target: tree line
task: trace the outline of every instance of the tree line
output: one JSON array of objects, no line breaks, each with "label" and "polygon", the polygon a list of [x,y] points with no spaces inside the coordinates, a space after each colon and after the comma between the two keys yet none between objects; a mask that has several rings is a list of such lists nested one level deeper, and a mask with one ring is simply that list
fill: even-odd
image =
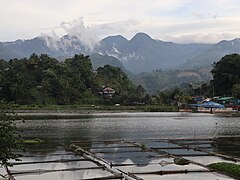
[{"label": "tree line", "polygon": [[[46,104],[58,104],[62,105],[73,104],[123,104],[127,105],[140,104],[152,104],[169,105],[175,102],[184,100],[190,102],[192,96],[203,95],[208,97],[217,96],[234,96],[240,99],[240,55],[236,54],[228,55],[224,57],[216,63],[214,63],[211,72],[214,78],[208,83],[198,84],[184,83],[169,90],[159,92],[152,96],[148,95],[142,86],[133,84],[128,78],[126,74],[119,68],[108,65],[100,67],[96,70],[93,69],[90,58],[81,54],[65,60],[61,62],[56,59],[52,58],[47,55],[40,55],[32,54],[29,58],[19,59],[13,59],[9,61],[0,60],[0,100],[28,105],[33,104],[45,105]],[[104,96],[99,92],[103,91],[104,87],[108,87],[114,89],[114,96]]]},{"label": "tree line", "polygon": [[[115,103],[130,104],[137,102],[144,102],[146,99],[146,90],[141,86],[137,86],[132,83],[124,72],[120,68],[107,65],[96,70],[93,70],[89,56],[80,55],[76,55],[61,62],[54,58],[50,57],[47,55],[40,55],[32,54],[29,58],[17,59],[13,59],[9,61],[0,60],[0,99],[9,102],[14,102],[20,104],[58,104],[62,105],[71,104],[99,104],[104,103],[111,104]],[[113,97],[102,96],[98,93],[103,90],[104,87],[109,87],[114,89],[115,93]]]}]

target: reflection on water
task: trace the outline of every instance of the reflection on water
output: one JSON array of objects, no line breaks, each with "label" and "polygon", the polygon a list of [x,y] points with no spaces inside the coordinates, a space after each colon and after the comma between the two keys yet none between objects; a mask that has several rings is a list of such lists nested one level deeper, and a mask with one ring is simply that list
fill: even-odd
[{"label": "reflection on water", "polygon": [[[63,147],[74,142],[75,144],[80,141],[85,143],[77,144],[91,152],[113,163],[131,163],[146,164],[150,163],[150,165],[140,166],[120,167],[125,170],[136,171],[146,170],[173,169],[198,169],[200,168],[192,164],[183,167],[172,164],[173,159],[169,158],[165,158],[165,160],[171,163],[164,167],[155,164],[164,158],[158,159],[159,153],[153,152],[141,152],[141,148],[137,147],[131,147],[131,144],[120,142],[110,143],[105,140],[118,140],[125,139],[134,140],[145,143],[146,147],[158,148],[162,148],[164,152],[183,155],[192,154],[202,155],[194,159],[200,160],[203,156],[207,161],[206,153],[200,152],[196,152],[190,149],[174,149],[180,147],[178,144],[164,141],[154,142],[143,142],[148,138],[175,138],[186,137],[190,138],[197,137],[212,137],[218,130],[218,135],[240,135],[240,122],[237,117],[229,118],[219,117],[209,114],[171,113],[104,113],[100,114],[93,114],[77,119],[56,119],[34,120],[28,120],[24,123],[18,124],[19,128],[23,131],[26,139],[30,139],[39,138],[44,140],[44,144],[27,146],[24,154],[23,161],[45,161],[61,159],[69,160],[83,158],[67,150]],[[83,170],[60,172],[54,172],[35,174],[30,174],[26,176],[17,175],[17,179],[59,179],[63,180],[72,179],[78,179],[107,176],[112,174],[99,168],[94,170]],[[13,170],[16,171],[34,169],[44,170],[45,169],[61,169],[81,167],[96,167],[96,164],[89,162],[70,162],[58,163],[57,162],[29,165],[30,164],[14,166]],[[227,153],[232,153],[237,156],[239,155],[239,147],[236,142],[227,144],[221,141],[216,145],[210,141],[206,141],[198,144],[199,147]],[[210,173],[200,173],[202,174],[176,175],[171,175],[163,176],[160,178],[171,179],[178,177],[181,179],[212,179],[225,179]],[[155,176],[142,176],[147,179],[154,179]],[[190,141],[180,143],[195,143]],[[219,159],[211,157],[214,161]],[[96,141],[104,141],[100,143]]]},{"label": "reflection on water", "polygon": [[120,139],[124,138],[128,139],[145,138],[155,138],[153,137],[161,138],[188,137],[199,136],[212,137],[216,131],[216,122],[219,135],[240,135],[240,122],[238,117],[218,117],[213,115],[207,114],[167,113],[112,113],[106,114],[91,115],[91,118],[77,119],[66,119],[44,120],[28,120],[23,124],[19,124],[19,126],[25,133],[26,137],[31,138],[42,138],[48,141],[56,141],[59,143],[63,143],[70,140],[92,140]]}]

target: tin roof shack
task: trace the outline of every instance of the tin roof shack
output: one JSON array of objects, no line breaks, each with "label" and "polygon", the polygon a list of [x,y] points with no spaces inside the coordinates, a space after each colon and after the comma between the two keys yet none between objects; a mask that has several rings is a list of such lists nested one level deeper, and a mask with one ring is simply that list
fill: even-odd
[{"label": "tin roof shack", "polygon": [[196,96],[192,98],[194,102],[196,102],[198,104],[204,103],[203,102],[206,98],[203,96]]},{"label": "tin roof shack", "polygon": [[223,98],[218,98],[216,101],[221,104],[225,105],[225,107],[227,107],[235,109],[240,110],[240,100],[237,99],[233,97],[221,97]]},{"label": "tin roof shack", "polygon": [[102,91],[103,92],[98,93],[104,96],[105,97],[110,97],[110,98],[115,94],[115,90],[109,87],[105,87]]}]

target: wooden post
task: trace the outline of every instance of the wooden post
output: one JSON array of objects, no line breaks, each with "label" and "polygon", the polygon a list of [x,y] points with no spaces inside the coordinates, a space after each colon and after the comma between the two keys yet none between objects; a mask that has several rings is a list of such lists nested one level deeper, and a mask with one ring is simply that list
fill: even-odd
[{"label": "wooden post", "polygon": [[12,175],[10,171],[6,165],[4,167],[7,173],[9,180],[15,180],[15,179]]}]

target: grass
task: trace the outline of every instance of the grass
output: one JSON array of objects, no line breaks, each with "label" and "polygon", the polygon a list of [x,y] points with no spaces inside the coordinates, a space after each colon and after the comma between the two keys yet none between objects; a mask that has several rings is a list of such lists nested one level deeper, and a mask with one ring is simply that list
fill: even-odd
[{"label": "grass", "polygon": [[72,105],[20,105],[16,108],[19,110],[87,110],[92,111],[90,110],[101,111],[133,111],[152,112],[176,112],[178,111],[178,107],[174,106],[170,106],[150,105],[128,105],[130,106],[124,105],[119,106],[111,105],[83,105],[76,104]]},{"label": "grass", "polygon": [[238,177],[239,180],[240,178],[240,165],[231,163],[222,162],[218,163],[213,163],[207,166],[211,169],[216,170],[220,172],[222,172],[230,176],[237,177]]}]

